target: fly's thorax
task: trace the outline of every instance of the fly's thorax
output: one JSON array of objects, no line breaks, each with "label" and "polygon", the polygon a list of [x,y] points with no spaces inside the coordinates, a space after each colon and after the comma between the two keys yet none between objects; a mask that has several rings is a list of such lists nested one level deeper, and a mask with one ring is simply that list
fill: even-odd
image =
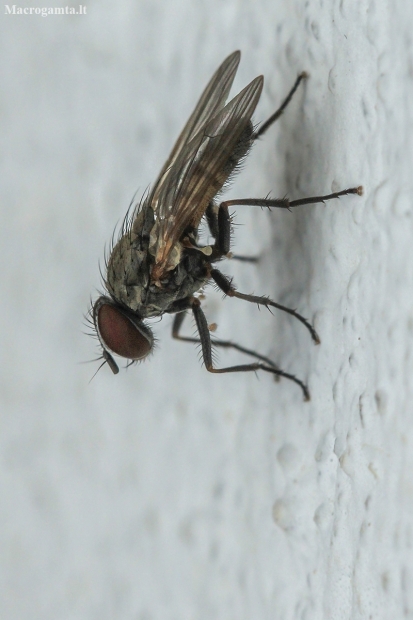
[{"label": "fly's thorax", "polygon": [[131,229],[131,233],[132,239],[138,238],[143,246],[147,247],[148,242],[151,230],[152,230],[155,219],[154,212],[152,208],[151,208],[146,200],[136,213],[134,217]]},{"label": "fly's thorax", "polygon": [[155,264],[158,260],[159,256],[166,247],[168,247],[168,259],[165,267],[165,271],[171,271],[181,262],[182,246],[180,241],[173,244],[172,240],[164,240],[161,230],[161,224],[159,220],[156,220],[150,232],[149,241],[149,246],[148,251],[153,258]]},{"label": "fly's thorax", "polygon": [[106,286],[112,297],[132,310],[137,311],[145,302],[145,290],[148,289],[151,258],[148,254],[149,237],[154,221],[154,214],[152,209],[144,202],[135,215],[130,227],[114,246],[107,264]]},{"label": "fly's thorax", "polygon": [[113,299],[139,315],[142,319],[162,315],[174,302],[191,296],[205,284],[207,271],[205,265],[211,251],[211,247],[202,248],[197,245],[197,230],[189,231],[183,240],[177,241],[169,251],[167,267],[161,280],[155,281],[151,276],[161,238],[160,222],[154,215],[152,208],[145,203],[136,215],[129,230],[121,237],[114,247],[107,265],[106,287]]},{"label": "fly's thorax", "polygon": [[121,238],[115,246],[108,261],[107,270],[106,286],[110,294],[117,300],[132,310],[136,311],[143,301],[144,291],[148,286],[149,280],[149,271],[147,251],[142,249],[137,239],[133,240],[132,236],[128,233]]}]

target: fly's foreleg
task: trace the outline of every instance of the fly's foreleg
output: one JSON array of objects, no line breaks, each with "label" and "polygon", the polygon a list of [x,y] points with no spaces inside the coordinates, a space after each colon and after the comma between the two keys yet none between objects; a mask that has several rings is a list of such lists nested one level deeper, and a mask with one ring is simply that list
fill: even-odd
[{"label": "fly's foreleg", "polygon": [[[214,339],[210,342],[213,347],[217,346],[217,347],[229,349],[231,348],[237,351],[255,358],[274,368],[272,369],[278,370],[278,366],[270,359],[254,351],[230,341]],[[186,342],[198,344],[202,342],[199,338],[183,336],[180,333],[182,325],[186,316],[186,312],[184,311],[176,314],[173,324],[172,331],[172,338]]]},{"label": "fly's foreleg", "polygon": [[[277,377],[284,377],[296,383],[302,389],[305,400],[309,401],[310,395],[307,386],[293,375],[285,372],[272,365],[264,363],[258,362],[221,368],[215,368],[213,363],[212,352],[212,345],[208,325],[199,300],[194,298],[192,302],[192,310],[196,323],[200,338],[199,339],[202,349],[202,354],[206,369],[210,372],[219,374],[233,372],[248,372],[262,370],[271,373]],[[180,319],[176,318],[176,323],[183,323]],[[197,338],[195,341],[198,342]]]}]

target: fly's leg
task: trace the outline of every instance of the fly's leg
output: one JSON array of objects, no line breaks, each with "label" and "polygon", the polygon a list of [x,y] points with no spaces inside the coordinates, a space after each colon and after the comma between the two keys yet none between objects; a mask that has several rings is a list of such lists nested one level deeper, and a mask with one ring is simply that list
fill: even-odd
[{"label": "fly's leg", "polygon": [[206,213],[207,222],[212,235],[215,239],[215,243],[212,249],[210,260],[215,261],[229,256],[231,241],[231,217],[228,211],[228,207],[225,202],[218,206],[212,202],[208,206]]},{"label": "fly's leg", "polygon": [[278,120],[278,119],[283,113],[286,107],[287,107],[296,91],[301,81],[307,77],[308,77],[306,72],[302,72],[297,78],[291,90],[282,104],[276,112],[254,133],[252,137],[254,140],[260,138],[272,124]]},{"label": "fly's leg", "polygon": [[[207,370],[212,373],[247,372],[262,370],[272,373],[275,377],[285,377],[300,386],[304,396],[304,400],[308,401],[310,398],[309,390],[305,384],[293,375],[285,372],[272,365],[259,362],[222,368],[215,368],[213,364],[212,353],[212,345],[208,325],[199,300],[194,298],[191,306],[200,338],[189,340],[201,343],[203,359]],[[177,324],[178,332],[183,319],[177,317],[174,322]],[[264,359],[256,354],[253,354],[260,359]]]},{"label": "fly's leg", "polygon": [[[278,366],[270,359],[254,351],[232,342],[228,341],[213,339],[211,342],[212,346],[216,346],[228,349],[231,348],[248,355],[252,356],[270,366],[275,370],[278,370]],[[200,338],[181,336],[179,333],[187,312],[184,311],[176,314],[173,324],[172,331],[172,336],[174,339],[197,344],[201,343],[202,345]]]},{"label": "fly's leg", "polygon": [[227,257],[232,259],[233,260],[238,260],[241,262],[258,263],[261,257],[257,256],[247,256],[234,254],[230,253],[231,254]]},{"label": "fly's leg", "polygon": [[270,199],[250,198],[229,200],[222,203],[218,209],[228,209],[228,207],[236,205],[243,206],[255,206],[271,208],[283,208],[289,210],[296,207],[306,205],[320,203],[320,202],[324,203],[329,200],[335,199],[345,195],[354,194],[362,196],[363,192],[363,186],[359,186],[357,187],[348,189],[326,195],[314,196],[291,201],[287,198],[279,199]]},{"label": "fly's leg", "polygon": [[218,207],[212,200],[208,205],[206,210],[205,215],[211,235],[216,239],[218,235]]},{"label": "fly's leg", "polygon": [[318,203],[320,202],[324,203],[329,200],[335,199],[345,195],[354,194],[361,196],[363,193],[363,186],[358,186],[329,194],[309,197],[291,201],[287,198],[280,199],[258,198],[235,199],[222,202],[219,206],[214,222],[216,234],[215,239],[216,239],[211,258],[212,261],[227,255],[230,251],[231,229],[231,217],[228,210],[229,206],[254,206],[272,208],[280,208],[290,210],[295,207]]},{"label": "fly's leg", "polygon": [[215,231],[215,243],[211,257],[211,262],[228,255],[230,250],[231,232],[231,218],[229,214],[228,207],[237,205],[240,206],[254,206],[272,208],[281,208],[289,210],[295,207],[322,202],[324,202],[350,194],[356,194],[361,196],[363,192],[362,186],[358,186],[330,194],[305,198],[291,201],[287,198],[279,199],[257,198],[235,199],[222,202],[219,206],[217,213],[213,212],[214,204],[209,211],[213,214],[213,229],[210,225],[210,229]]},{"label": "fly's leg", "polygon": [[315,344],[319,344],[320,340],[317,333],[310,323],[293,309],[284,306],[273,301],[268,297],[243,294],[238,292],[232,285],[231,281],[219,271],[216,269],[212,269],[210,275],[217,285],[224,293],[230,297],[234,297],[260,305],[262,305],[268,308],[273,307],[281,310],[293,316],[303,323],[310,333]]},{"label": "fly's leg", "polygon": [[[294,207],[321,202],[349,194],[353,194],[362,195],[363,189],[360,185],[359,187],[345,190],[328,195],[305,198],[294,201],[290,201],[286,198],[277,200],[267,199],[239,199],[226,201],[220,204],[216,220],[218,228],[215,246],[211,255],[211,262],[218,260],[223,256],[228,255],[230,248],[231,220],[228,210],[228,206],[239,205],[256,206],[273,208],[273,207],[289,209]],[[242,299],[268,307],[274,307],[284,311],[295,317],[304,324],[309,331],[315,343],[319,344],[320,340],[315,330],[308,321],[293,309],[280,305],[266,297],[260,297],[238,293],[227,278],[216,269],[212,269],[211,276],[219,287],[226,295]]]},{"label": "fly's leg", "polygon": [[246,256],[229,253],[231,236],[231,219],[227,208],[219,206],[219,208],[214,202],[210,202],[205,213],[209,229],[211,234],[216,240],[213,249],[213,253],[212,260],[218,260],[225,257],[245,262],[255,263],[259,261],[259,257],[255,256]]}]

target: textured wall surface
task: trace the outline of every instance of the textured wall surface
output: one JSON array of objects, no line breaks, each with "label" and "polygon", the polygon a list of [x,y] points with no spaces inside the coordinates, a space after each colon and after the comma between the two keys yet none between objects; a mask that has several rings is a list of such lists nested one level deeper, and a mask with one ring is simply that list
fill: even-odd
[{"label": "textured wall surface", "polygon": [[[2,325],[0,332],[1,385],[0,478],[0,616],[9,620],[319,620],[413,618],[413,224],[413,6],[411,2],[363,0],[212,0],[205,2],[147,0],[87,3],[87,16],[1,16],[0,69],[2,87],[0,148]],[[105,367],[88,383],[98,364],[80,364],[96,356],[95,342],[82,334],[82,315],[100,283],[98,260],[136,190],[140,194],[152,182],[207,80],[224,57],[238,47],[244,53],[234,88],[239,89],[261,72],[266,82],[255,120],[266,119],[286,94],[300,70],[311,75],[275,128],[258,144],[227,196],[309,196],[363,183],[366,195],[283,213],[238,207],[233,247],[240,253],[261,255],[259,265],[229,263],[225,268],[241,291],[266,294],[308,316],[321,335],[321,346],[315,347],[303,326],[282,313],[273,314],[209,290],[204,305],[209,320],[218,323],[217,335],[254,347],[309,383],[313,400],[305,404],[296,385],[258,375],[210,376],[201,365],[196,347],[170,340],[171,318],[153,324],[160,345],[150,361],[114,376]],[[239,356],[219,351],[221,365],[239,360]]]}]

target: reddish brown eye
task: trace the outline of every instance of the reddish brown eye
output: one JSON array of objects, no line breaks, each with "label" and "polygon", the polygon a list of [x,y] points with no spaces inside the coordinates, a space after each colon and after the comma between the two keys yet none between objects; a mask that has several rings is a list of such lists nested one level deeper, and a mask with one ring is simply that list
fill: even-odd
[{"label": "reddish brown eye", "polygon": [[97,311],[96,317],[99,334],[105,346],[117,355],[134,360],[138,360],[147,356],[150,352],[152,348],[152,339],[149,334],[146,336],[146,329],[142,322],[142,330],[122,312],[111,304],[101,304]]}]

